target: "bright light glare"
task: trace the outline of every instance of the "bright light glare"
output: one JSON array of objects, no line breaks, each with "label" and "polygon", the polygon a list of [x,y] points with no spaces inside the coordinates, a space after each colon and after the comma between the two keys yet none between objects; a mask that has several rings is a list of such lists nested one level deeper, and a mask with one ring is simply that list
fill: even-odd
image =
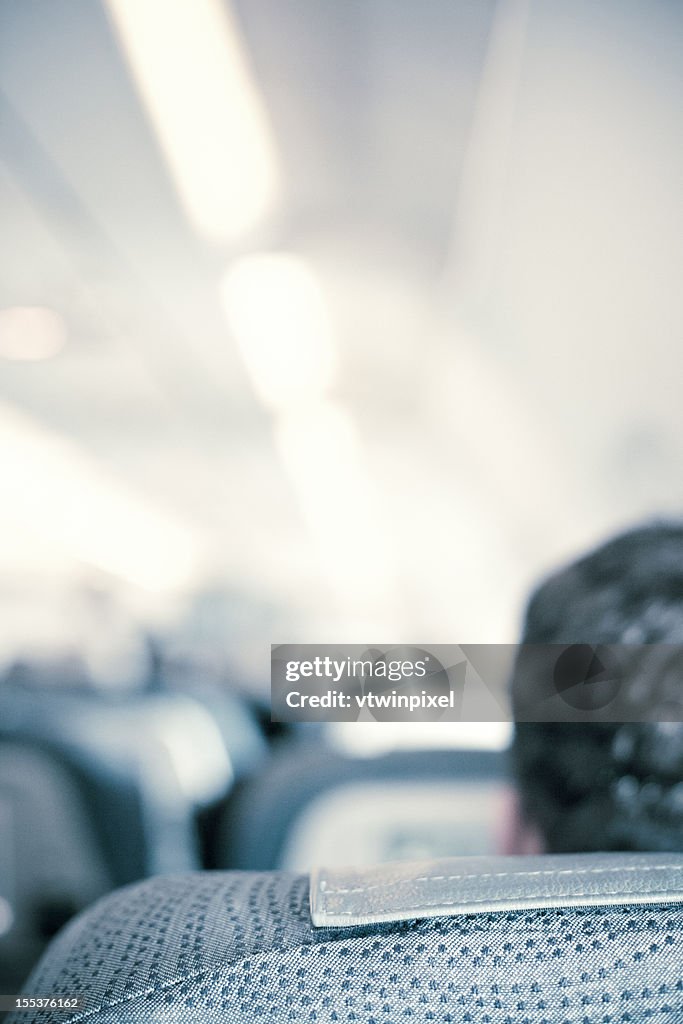
[{"label": "bright light glare", "polygon": [[290,253],[261,253],[238,259],[228,268],[220,289],[226,317],[260,400],[274,412],[275,442],[325,573],[339,595],[353,608],[392,604],[385,536],[374,502],[374,488],[364,465],[362,447],[350,415],[327,395],[336,372],[336,356],[330,321],[323,294],[313,271],[302,258]]},{"label": "bright light glare", "polygon": [[36,362],[51,358],[62,350],[66,341],[67,331],[65,322],[59,314],[49,309],[41,307],[20,307],[16,306],[0,310],[0,355],[8,360]]},{"label": "bright light glare", "polygon": [[151,119],[190,222],[202,236],[217,242],[233,241],[257,225],[273,206],[279,189],[277,161],[266,112],[250,71],[239,32],[226,2],[212,0],[105,0],[121,41],[138,88]]},{"label": "bright light glare", "polygon": [[297,494],[304,518],[311,534],[318,546],[325,569],[338,589],[356,605],[384,601],[390,606],[388,559],[384,541],[386,531],[380,528],[379,516],[373,502],[374,489],[364,469],[360,443],[352,421],[344,409],[330,402],[321,402],[280,418],[275,424],[275,439],[283,462]]},{"label": "bright light glare", "polygon": [[389,751],[407,749],[471,749],[504,750],[512,739],[512,725],[505,722],[413,722],[407,730],[404,723],[339,723],[328,724],[327,729],[330,741],[335,747],[352,756],[365,757],[382,755]]},{"label": "bright light glare", "polygon": [[335,356],[329,319],[322,292],[314,274],[303,259],[288,253],[263,253],[242,258],[230,266],[223,279],[221,291],[226,317],[251,377],[257,394],[268,407],[278,410],[294,407],[323,393],[332,381],[335,369]]},{"label": "bright light glare", "polygon": [[160,591],[185,585],[192,578],[198,555],[194,539],[188,530],[113,480],[73,444],[40,427],[30,419],[7,406],[0,406],[0,462],[2,466],[4,490],[0,513],[0,526],[5,529],[16,527],[24,534],[28,531],[63,550],[73,557],[149,590]]}]

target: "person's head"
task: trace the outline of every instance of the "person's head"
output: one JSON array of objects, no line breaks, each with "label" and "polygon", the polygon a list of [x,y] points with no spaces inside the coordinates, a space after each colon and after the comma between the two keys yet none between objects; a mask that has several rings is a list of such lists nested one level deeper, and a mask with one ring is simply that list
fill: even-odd
[{"label": "person's head", "polygon": [[[519,850],[538,848],[551,852],[603,850],[683,850],[683,723],[665,720],[667,706],[683,701],[683,668],[678,648],[657,645],[683,645],[683,523],[657,523],[625,532],[549,578],[533,593],[526,612],[522,644],[619,644],[642,645],[620,684],[650,710],[650,720],[622,724],[611,722],[597,724],[516,722],[511,759],[518,791],[520,823],[515,842]],[[519,663],[512,677],[512,712],[523,704],[529,681]]]}]

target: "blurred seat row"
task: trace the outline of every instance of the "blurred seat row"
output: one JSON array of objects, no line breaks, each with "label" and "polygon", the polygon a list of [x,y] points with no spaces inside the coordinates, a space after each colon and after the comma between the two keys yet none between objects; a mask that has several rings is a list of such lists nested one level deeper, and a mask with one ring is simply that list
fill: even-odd
[{"label": "blurred seat row", "polygon": [[22,678],[6,681],[0,693],[0,991],[16,991],[52,936],[74,915],[111,890],[145,878],[203,868],[306,871],[317,863],[367,865],[410,858],[492,853],[504,789],[504,754],[488,750],[409,750],[359,757],[334,749],[322,728],[311,726],[273,734],[256,707],[218,687],[190,694],[162,689],[120,696],[92,690],[44,687]]}]

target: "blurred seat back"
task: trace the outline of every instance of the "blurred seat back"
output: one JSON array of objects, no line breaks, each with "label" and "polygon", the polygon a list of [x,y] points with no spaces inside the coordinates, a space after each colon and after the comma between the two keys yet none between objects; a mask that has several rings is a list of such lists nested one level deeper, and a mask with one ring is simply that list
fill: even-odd
[{"label": "blurred seat back", "polygon": [[92,818],[88,815],[82,794],[72,774],[54,756],[27,743],[0,741],[0,991],[15,991],[51,937],[69,918],[112,887],[113,882]]},{"label": "blurred seat back", "polygon": [[494,853],[496,849],[497,830],[506,793],[505,755],[495,750],[409,750],[368,757],[352,757],[336,751],[324,744],[293,743],[280,749],[261,770],[233,789],[223,815],[213,867],[265,870],[280,868],[306,870],[316,863],[341,864],[371,864],[396,859]]},{"label": "blurred seat back", "polygon": [[49,939],[65,921],[106,891],[156,873],[199,869],[205,864],[200,816],[224,798],[235,777],[262,755],[264,743],[257,725],[237,698],[218,694],[213,704],[176,692],[109,694],[86,688],[30,685],[6,680],[0,688],[0,991],[16,991]]}]

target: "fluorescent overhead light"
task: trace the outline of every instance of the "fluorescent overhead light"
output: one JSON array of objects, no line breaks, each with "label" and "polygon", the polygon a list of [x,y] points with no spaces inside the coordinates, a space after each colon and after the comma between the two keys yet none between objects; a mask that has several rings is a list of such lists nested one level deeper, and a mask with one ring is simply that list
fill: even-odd
[{"label": "fluorescent overhead light", "polygon": [[14,527],[24,536],[29,532],[80,560],[149,590],[160,591],[183,586],[191,581],[197,564],[198,551],[193,537],[186,528],[116,482],[72,443],[46,430],[27,417],[8,406],[0,405],[0,462],[5,487],[0,510],[0,522],[4,530]]},{"label": "fluorescent overhead light", "polygon": [[327,578],[349,606],[391,605],[389,564],[385,544],[385,532],[374,504],[375,490],[364,465],[362,446],[351,417],[343,407],[327,396],[337,368],[331,325],[321,288],[313,271],[303,259],[290,253],[261,253],[238,259],[228,268],[221,285],[221,295],[228,323],[260,399],[274,414],[275,443]]},{"label": "fluorescent overhead light", "polygon": [[226,316],[258,395],[268,407],[277,410],[295,407],[324,393],[334,377],[336,361],[329,319],[320,287],[314,274],[304,260],[290,253],[264,253],[241,258],[232,264],[223,278],[221,292]]},{"label": "fluorescent overhead light", "polygon": [[219,0],[105,0],[139,91],[148,112],[190,222],[202,236],[217,242],[233,241],[256,226],[271,209],[279,190],[277,159],[265,108],[254,82],[237,25],[226,3]]},{"label": "fluorescent overhead light", "polygon": [[284,465],[298,498],[304,519],[320,553],[325,572],[339,592],[353,605],[360,606],[384,601],[391,605],[389,565],[385,542],[386,533],[374,504],[374,488],[365,470],[361,445],[353,422],[343,407],[328,401],[322,401],[278,418],[275,424],[275,440]]},{"label": "fluorescent overhead light", "polygon": [[0,310],[0,355],[8,360],[34,362],[49,359],[63,349],[67,335],[66,323],[59,314],[49,309],[41,307],[22,307],[18,306]]}]

